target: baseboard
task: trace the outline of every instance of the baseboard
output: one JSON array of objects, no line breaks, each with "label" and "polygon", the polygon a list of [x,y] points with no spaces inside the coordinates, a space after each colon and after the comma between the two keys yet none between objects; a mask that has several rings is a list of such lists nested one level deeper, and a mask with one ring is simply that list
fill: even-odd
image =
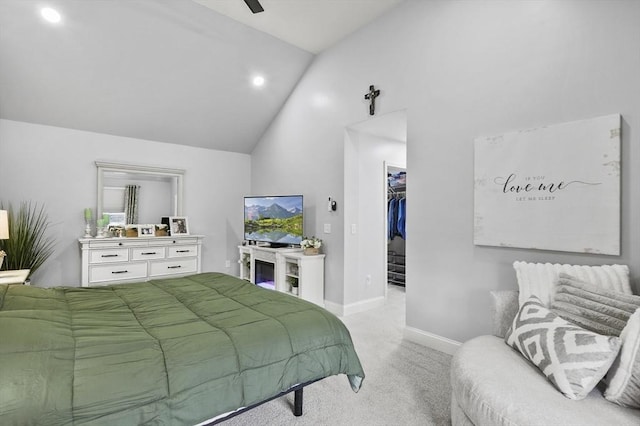
[{"label": "baseboard", "polygon": [[422,345],[448,354],[453,355],[461,345],[461,343],[447,338],[418,329],[412,327],[406,326],[404,330],[404,338],[408,340]]},{"label": "baseboard", "polygon": [[341,317],[339,316],[344,316],[344,312],[343,305],[332,302],[325,300],[324,303],[324,308],[335,315]]},{"label": "baseboard", "polygon": [[385,302],[385,297],[383,296],[378,297],[362,301],[346,305],[342,305],[325,300],[325,309],[338,316],[347,316],[366,311],[383,306]]}]

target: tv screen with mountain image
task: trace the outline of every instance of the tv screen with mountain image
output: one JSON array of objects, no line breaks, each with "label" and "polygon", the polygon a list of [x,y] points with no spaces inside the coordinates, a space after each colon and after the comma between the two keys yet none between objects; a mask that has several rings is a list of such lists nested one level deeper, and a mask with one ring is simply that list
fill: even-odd
[{"label": "tv screen with mountain image", "polygon": [[252,196],[244,198],[244,239],[248,241],[264,242],[269,243],[273,246],[283,246],[301,243],[303,236],[303,195],[288,195],[286,196]]}]

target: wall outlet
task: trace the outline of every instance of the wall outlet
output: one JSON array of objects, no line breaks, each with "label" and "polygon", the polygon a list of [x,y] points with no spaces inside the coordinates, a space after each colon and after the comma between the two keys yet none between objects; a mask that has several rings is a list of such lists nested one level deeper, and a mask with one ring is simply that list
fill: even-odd
[{"label": "wall outlet", "polygon": [[324,226],[324,233],[328,234],[331,233],[331,224],[327,223],[325,223]]},{"label": "wall outlet", "polygon": [[370,276],[369,274],[365,276],[365,282],[366,286],[370,286],[371,284],[371,274]]},{"label": "wall outlet", "polygon": [[231,267],[231,263],[230,260],[226,260],[225,262],[225,266],[226,268],[230,268]]}]

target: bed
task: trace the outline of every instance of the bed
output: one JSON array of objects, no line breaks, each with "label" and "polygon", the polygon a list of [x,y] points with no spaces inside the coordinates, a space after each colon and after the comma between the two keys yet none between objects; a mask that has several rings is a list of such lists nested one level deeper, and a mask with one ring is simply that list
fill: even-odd
[{"label": "bed", "polygon": [[347,329],[334,315],[320,307],[287,294],[260,288],[245,281],[222,273],[204,273],[185,277],[93,288],[40,288],[17,285],[0,285],[0,425],[46,424],[51,425],[122,425],[126,424],[191,425],[206,423],[270,399],[331,375],[346,374],[352,389],[357,392],[365,376]]}]

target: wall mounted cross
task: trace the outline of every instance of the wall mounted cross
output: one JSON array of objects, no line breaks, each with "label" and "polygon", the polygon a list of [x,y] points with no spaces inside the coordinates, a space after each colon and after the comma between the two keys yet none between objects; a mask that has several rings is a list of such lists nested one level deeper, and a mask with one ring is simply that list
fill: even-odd
[{"label": "wall mounted cross", "polygon": [[379,96],[380,94],[380,90],[376,90],[374,89],[374,85],[370,85],[369,88],[369,92],[363,96],[365,100],[370,100],[370,102],[369,111],[370,115],[374,115],[375,111],[375,98]]}]

